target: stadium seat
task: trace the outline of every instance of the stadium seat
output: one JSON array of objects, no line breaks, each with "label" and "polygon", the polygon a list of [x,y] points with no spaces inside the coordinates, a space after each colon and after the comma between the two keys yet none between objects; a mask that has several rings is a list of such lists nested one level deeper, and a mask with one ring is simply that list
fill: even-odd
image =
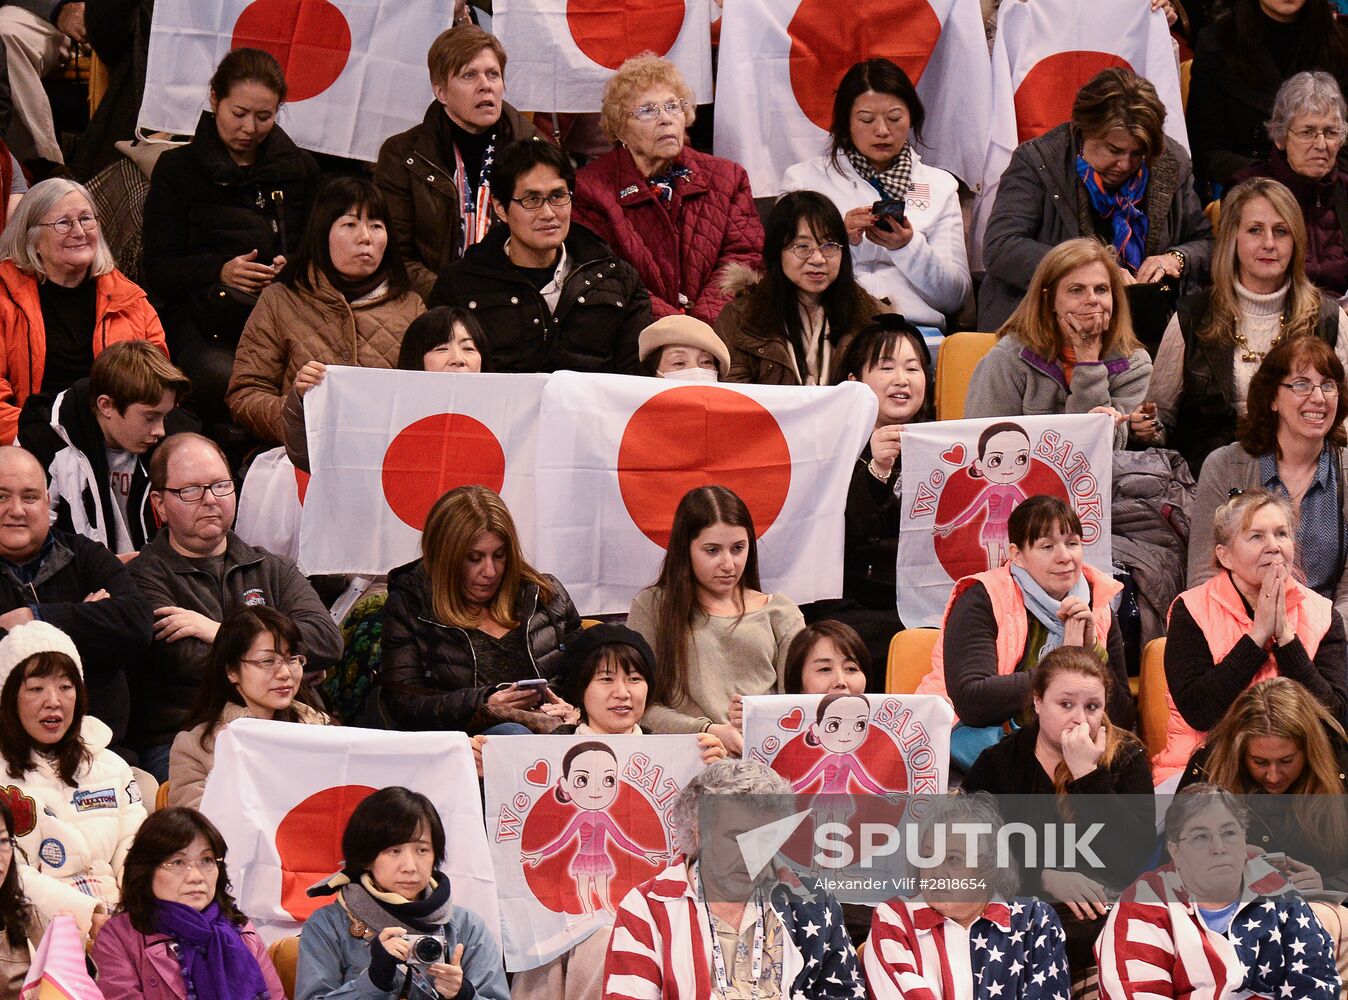
[{"label": "stadium seat", "polygon": [[1204,211],[1215,233],[1219,222],[1221,208],[1221,204],[1220,200],[1214,200],[1205,207]]},{"label": "stadium seat", "polygon": [[159,785],[155,795],[154,805],[155,811],[167,807],[170,784],[168,780]]},{"label": "stadium seat", "polygon": [[277,972],[287,1000],[293,1000],[294,995],[300,939],[298,934],[278,939],[269,946],[268,955]]},{"label": "stadium seat", "polygon": [[1192,71],[1192,59],[1188,59],[1180,62],[1179,67],[1179,80],[1182,104],[1183,109],[1187,112],[1187,105],[1189,97],[1190,86]]},{"label": "stadium seat", "polygon": [[947,336],[942,344],[937,358],[935,388],[936,419],[959,419],[963,417],[965,399],[970,379],[977,364],[994,346],[997,337],[992,333],[961,332]]},{"label": "stadium seat", "polygon": [[911,694],[915,692],[920,682],[930,670],[933,651],[941,630],[934,628],[916,628],[902,630],[896,633],[890,643],[887,664],[886,692],[892,694]]},{"label": "stadium seat", "polygon": [[585,618],[581,620],[582,629],[587,629],[602,623],[599,619]]},{"label": "stadium seat", "polygon": [[1165,637],[1150,641],[1144,649],[1141,666],[1138,711],[1141,735],[1151,757],[1155,756],[1166,748],[1169,713],[1167,702],[1167,685],[1164,666]]}]

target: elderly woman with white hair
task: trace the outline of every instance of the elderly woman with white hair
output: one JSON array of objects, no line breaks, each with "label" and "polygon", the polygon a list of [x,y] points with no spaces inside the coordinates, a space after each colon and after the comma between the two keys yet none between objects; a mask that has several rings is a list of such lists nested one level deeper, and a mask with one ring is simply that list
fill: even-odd
[{"label": "elderly woman with white hair", "polygon": [[[863,977],[837,901],[821,890],[810,894],[791,878],[780,879],[771,862],[760,872],[749,872],[736,836],[790,814],[791,788],[781,776],[752,760],[726,759],[711,764],[684,787],[670,813],[670,828],[680,859],[628,893],[618,908],[604,972],[604,997],[689,1000],[736,996],[771,998],[809,997],[813,1000],[850,1000],[865,995]],[[717,830],[716,842],[702,843],[700,831]]]},{"label": "elderly woman with white hair", "polygon": [[1345,101],[1335,77],[1321,70],[1294,74],[1279,88],[1266,129],[1273,144],[1268,160],[1246,169],[1233,178],[1237,182],[1253,177],[1270,177],[1284,184],[1294,195],[1304,217],[1308,238],[1305,270],[1312,283],[1340,298],[1348,291],[1348,237],[1344,236],[1348,220],[1348,174],[1338,166],[1337,159],[1348,133],[1345,117]]},{"label": "elderly woman with white hair", "polygon": [[163,328],[144,291],[118,270],[100,227],[90,194],[80,183],[54,177],[35,185],[19,204],[0,236],[0,342],[0,445],[14,442],[21,408],[30,395],[53,395],[88,375],[95,357],[111,343],[136,339],[148,340],[167,353]]},{"label": "elderly woman with white hair", "polygon": [[[958,794],[931,803],[918,828],[922,856],[931,858],[936,841],[944,844],[943,859],[921,873],[924,890],[918,896],[897,897],[876,908],[865,953],[865,973],[873,1000],[900,1000],[907,997],[1003,996],[1009,998],[1069,995],[1071,985],[1065,955],[1065,935],[1053,907],[1035,898],[1016,898],[1017,876],[1014,865],[996,866],[996,832],[1004,825],[995,801],[989,793]],[[974,840],[976,855],[966,855],[970,838],[950,832],[968,828],[967,824],[983,831]],[[943,827],[942,837],[936,838],[937,825]]]}]

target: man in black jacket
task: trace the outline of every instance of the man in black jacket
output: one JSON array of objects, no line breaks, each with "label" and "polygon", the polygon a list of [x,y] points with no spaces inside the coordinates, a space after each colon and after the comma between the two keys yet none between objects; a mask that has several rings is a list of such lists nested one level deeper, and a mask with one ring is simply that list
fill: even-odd
[{"label": "man in black jacket", "polygon": [[95,361],[88,376],[52,398],[35,395],[26,400],[20,419],[19,444],[31,451],[46,470],[51,504],[56,526],[104,544],[125,562],[134,557],[159,529],[148,499],[147,460],[165,434],[197,429],[196,422],[176,405],[190,385],[185,375],[156,347],[147,341],[133,340],[110,345]]},{"label": "man in black jacket", "polygon": [[80,653],[89,695],[89,712],[113,729],[113,744],[120,742],[126,730],[130,707],[125,668],[148,647],[151,637],[150,617],[125,567],[106,547],[79,535],[49,528],[49,503],[43,468],[31,454],[19,447],[0,447],[0,632],[39,618],[69,634]]},{"label": "man in black jacket", "polygon": [[601,238],[571,220],[575,173],[564,153],[545,141],[522,141],[505,148],[494,162],[491,185],[493,211],[506,225],[496,227],[443,272],[431,293],[428,305],[457,305],[473,311],[488,334],[493,371],[532,373],[560,370],[639,374],[638,337],[651,320],[650,297],[632,265],[615,257]]}]

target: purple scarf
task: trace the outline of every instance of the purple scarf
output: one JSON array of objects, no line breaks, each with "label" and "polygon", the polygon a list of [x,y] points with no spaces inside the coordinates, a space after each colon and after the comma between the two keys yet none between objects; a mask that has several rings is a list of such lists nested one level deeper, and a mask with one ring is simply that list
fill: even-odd
[{"label": "purple scarf", "polygon": [[226,917],[214,900],[203,912],[176,902],[156,900],[156,924],[159,931],[172,937],[179,945],[182,971],[188,994],[200,1000],[253,1000],[270,997],[269,991],[256,958],[243,941],[241,930]]}]

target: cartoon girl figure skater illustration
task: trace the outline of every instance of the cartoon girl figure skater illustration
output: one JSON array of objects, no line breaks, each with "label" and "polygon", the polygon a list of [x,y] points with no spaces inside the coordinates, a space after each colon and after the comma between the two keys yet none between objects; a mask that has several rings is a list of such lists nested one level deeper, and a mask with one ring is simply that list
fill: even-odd
[{"label": "cartoon girl figure skater illustration", "polygon": [[987,484],[967,507],[951,521],[936,525],[936,532],[944,537],[974,519],[981,510],[986,509],[986,517],[978,539],[986,552],[988,570],[998,569],[1009,557],[1009,517],[1017,505],[1028,497],[1018,484],[1027,476],[1031,463],[1029,435],[1015,422],[998,422],[987,427],[978,438],[976,458],[968,466],[970,477],[986,479]]},{"label": "cartoon girl figure skater illustration", "polygon": [[864,743],[870,726],[870,704],[862,694],[835,693],[823,697],[818,705],[816,721],[811,724],[803,739],[806,746],[823,748],[826,752],[814,768],[793,783],[794,791],[802,791],[817,779],[822,778],[819,794],[847,794],[850,780],[854,780],[868,791],[882,795],[890,792],[872,777],[855,754]]},{"label": "cartoon girl figure skater illustration", "polygon": [[591,894],[597,895],[601,908],[614,913],[609,887],[610,879],[616,872],[616,865],[609,853],[607,842],[610,837],[623,849],[654,864],[667,857],[664,853],[648,851],[631,841],[606,812],[617,798],[620,784],[618,764],[613,750],[603,742],[587,741],[575,745],[563,756],[561,777],[552,791],[558,802],[574,804],[580,811],[557,838],[539,850],[522,853],[522,858],[535,868],[544,858],[557,854],[579,836],[579,848],[570,865],[569,874],[574,878],[584,918],[596,913]]}]

